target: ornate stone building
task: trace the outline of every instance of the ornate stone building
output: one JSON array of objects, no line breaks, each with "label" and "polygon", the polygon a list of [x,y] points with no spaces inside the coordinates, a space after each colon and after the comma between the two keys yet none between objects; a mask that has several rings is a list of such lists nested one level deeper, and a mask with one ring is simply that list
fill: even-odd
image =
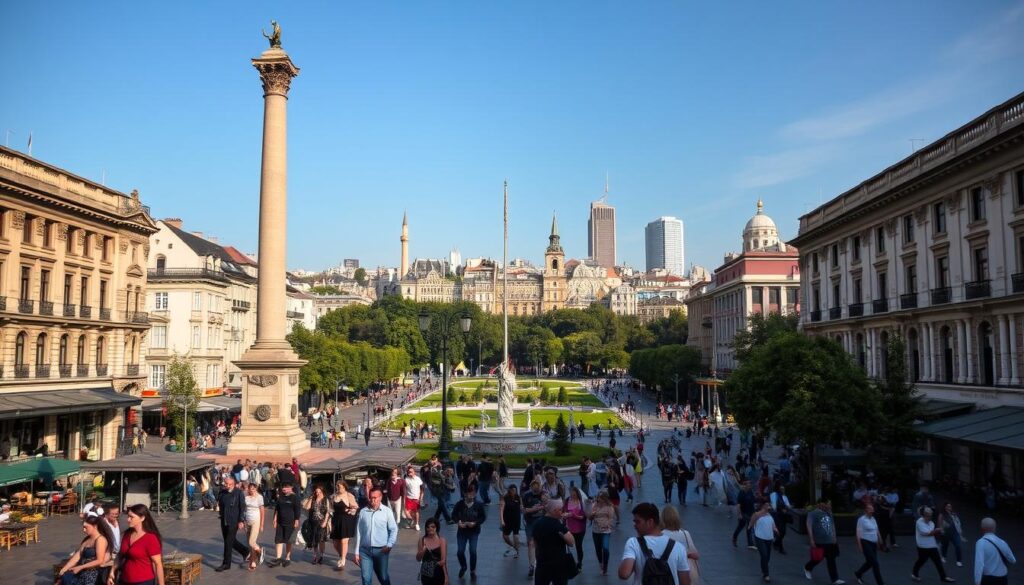
[{"label": "ornate stone building", "polygon": [[0,401],[0,459],[20,458],[44,451],[74,460],[112,458],[118,449],[119,429],[135,423],[132,407],[141,403],[138,397],[146,375],[139,368],[150,324],[144,305],[149,235],[157,230],[135,191],[129,196],[6,148],[0,148]]}]

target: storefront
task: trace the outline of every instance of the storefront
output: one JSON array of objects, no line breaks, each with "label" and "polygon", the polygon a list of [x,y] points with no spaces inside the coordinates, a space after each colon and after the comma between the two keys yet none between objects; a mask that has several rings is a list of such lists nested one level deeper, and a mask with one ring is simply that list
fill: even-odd
[{"label": "storefront", "polygon": [[1008,493],[1020,493],[1024,488],[1024,408],[1002,406],[925,423],[918,428],[928,439],[929,450],[939,457],[931,479],[944,482],[957,482],[979,490],[990,484],[998,491]]}]

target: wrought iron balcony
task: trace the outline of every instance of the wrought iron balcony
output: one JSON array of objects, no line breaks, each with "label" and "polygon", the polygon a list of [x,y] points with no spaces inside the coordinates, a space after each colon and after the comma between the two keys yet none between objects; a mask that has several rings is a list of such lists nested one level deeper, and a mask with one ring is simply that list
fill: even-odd
[{"label": "wrought iron balcony", "polygon": [[76,305],[72,304],[63,304],[63,317],[75,317],[76,313]]},{"label": "wrought iron balcony", "polygon": [[139,372],[139,364],[130,364],[126,366],[126,376],[138,376]]},{"label": "wrought iron balcony", "polygon": [[36,378],[48,378],[50,375],[50,364],[36,364],[35,368],[36,372]]},{"label": "wrought iron balcony", "polygon": [[860,302],[861,303],[851,303],[848,307],[848,311],[849,317],[859,317],[863,316],[864,310],[864,303]]},{"label": "wrought iron balcony", "polygon": [[107,375],[108,371],[108,364],[96,364],[96,375],[99,377],[103,377]]},{"label": "wrought iron balcony", "polygon": [[817,322],[821,321],[822,312],[819,310],[815,311],[811,311],[810,313],[810,317],[812,322]]},{"label": "wrought iron balcony", "polygon": [[908,293],[900,296],[900,305],[901,309],[910,309],[917,308],[918,304],[917,293]]},{"label": "wrought iron balcony", "polygon": [[79,305],[79,316],[82,318],[91,318],[92,314],[92,307],[87,305]]},{"label": "wrought iron balcony", "polygon": [[251,302],[247,301],[234,299],[232,302],[232,309],[240,311],[247,311],[251,309]]},{"label": "wrought iron balcony", "polygon": [[931,304],[934,305],[945,304],[950,302],[952,297],[951,292],[951,287],[939,287],[931,290]]},{"label": "wrought iron balcony", "polygon": [[965,298],[969,300],[981,298],[986,298],[991,296],[991,286],[989,280],[979,280],[965,283]]},{"label": "wrought iron balcony", "polygon": [[46,301],[40,301],[39,308],[39,314],[41,315],[52,316],[54,312],[54,303]]},{"label": "wrought iron balcony", "polygon": [[841,307],[831,307],[829,310],[829,316],[830,320],[836,320],[841,319],[842,313]]},{"label": "wrought iron balcony", "polygon": [[86,364],[77,364],[76,371],[77,377],[88,377],[89,373],[89,366]]},{"label": "wrought iron balcony", "polygon": [[229,280],[226,274],[222,271],[205,268],[165,268],[161,269],[149,269],[147,276],[148,281],[167,280],[189,280],[210,279],[225,282]]},{"label": "wrought iron balcony", "polygon": [[135,311],[126,313],[125,321],[130,323],[137,324],[149,324],[149,313],[147,312]]},{"label": "wrought iron balcony", "polygon": [[69,364],[59,364],[59,374],[61,378],[67,378],[72,376],[72,366]]},{"label": "wrought iron balcony", "polygon": [[18,304],[18,309],[20,313],[27,314],[32,314],[34,311],[34,301],[27,299],[19,299]]},{"label": "wrought iron balcony", "polygon": [[1012,289],[1013,293],[1020,293],[1024,292],[1024,273],[1018,273],[1011,276],[1012,282]]},{"label": "wrought iron balcony", "polygon": [[286,317],[290,319],[300,319],[300,320],[304,318],[304,313],[295,311],[286,311]]},{"label": "wrought iron balcony", "polygon": [[888,312],[889,308],[887,298],[880,299],[876,299],[872,301],[873,314],[878,314]]},{"label": "wrought iron balcony", "polygon": [[102,307],[99,310],[99,319],[104,320],[111,320],[111,309]]},{"label": "wrought iron balcony", "polygon": [[5,311],[7,310],[6,296],[0,296],[0,310]]},{"label": "wrought iron balcony", "polygon": [[15,364],[14,368],[14,372],[15,378],[28,378],[30,375],[30,367],[26,364]]}]

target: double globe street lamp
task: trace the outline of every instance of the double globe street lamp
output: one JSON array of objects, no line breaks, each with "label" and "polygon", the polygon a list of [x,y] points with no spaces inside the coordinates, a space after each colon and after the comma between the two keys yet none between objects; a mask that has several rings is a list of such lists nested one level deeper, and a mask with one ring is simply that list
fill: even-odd
[{"label": "double globe street lamp", "polygon": [[[463,333],[469,333],[472,323],[472,318],[468,312],[457,314],[453,311],[439,310],[436,315],[438,319],[441,342],[442,377],[442,389],[441,437],[439,443],[439,457],[443,463],[448,463],[450,451],[448,440],[449,433],[447,414],[448,378],[449,365],[447,359],[448,339],[454,332],[454,327],[457,321]],[[420,331],[425,333],[430,328],[433,315],[424,308],[418,315],[418,323]]]}]

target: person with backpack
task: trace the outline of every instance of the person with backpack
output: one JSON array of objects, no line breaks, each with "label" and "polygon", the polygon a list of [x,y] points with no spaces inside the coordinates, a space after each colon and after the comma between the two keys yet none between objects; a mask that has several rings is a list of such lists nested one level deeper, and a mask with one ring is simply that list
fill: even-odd
[{"label": "person with backpack", "polygon": [[634,526],[638,534],[626,542],[618,571],[619,578],[634,585],[690,585],[689,566],[685,545],[663,534],[660,525],[660,511],[653,503],[643,502],[633,507]]}]

